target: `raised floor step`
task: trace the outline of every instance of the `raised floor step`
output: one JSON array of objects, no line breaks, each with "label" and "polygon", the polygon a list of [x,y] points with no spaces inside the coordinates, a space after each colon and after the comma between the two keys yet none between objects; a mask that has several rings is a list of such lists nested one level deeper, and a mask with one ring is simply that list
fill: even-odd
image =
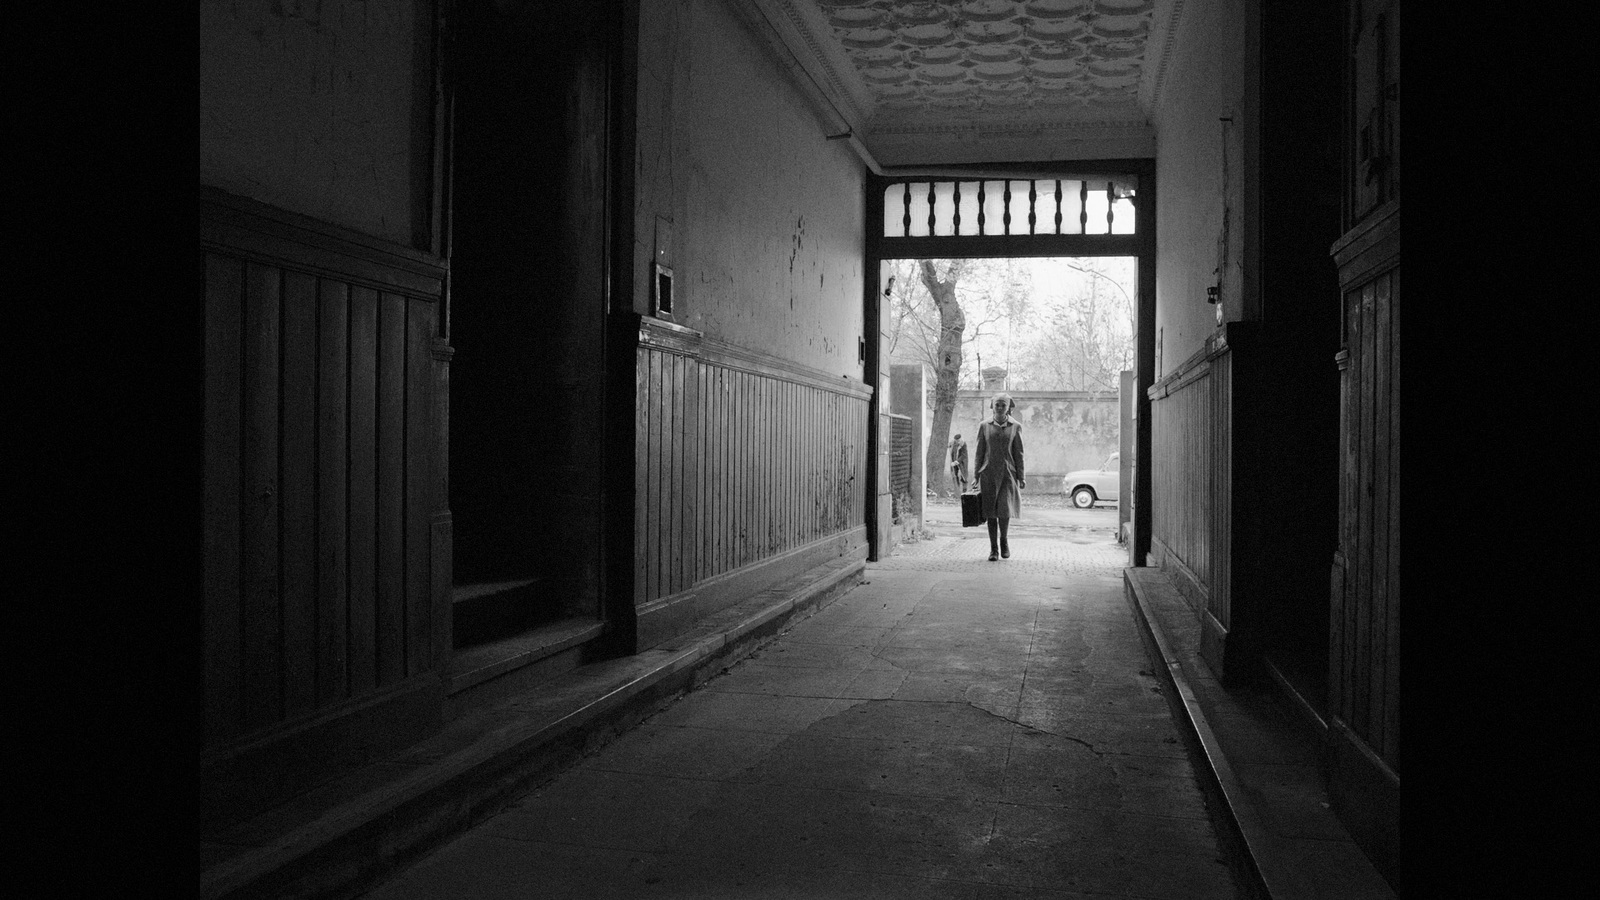
[{"label": "raised floor step", "polygon": [[1321,754],[1316,733],[1277,685],[1226,687],[1212,674],[1200,654],[1200,629],[1198,615],[1160,568],[1124,568],[1124,586],[1131,606],[1160,658],[1159,672],[1176,700],[1171,706],[1198,754],[1197,768],[1228,827],[1258,896],[1275,900],[1393,900],[1397,895],[1330,810],[1319,762]]},{"label": "raised floor step", "polygon": [[[865,566],[860,558],[844,558],[821,565],[723,610],[664,646],[631,656],[586,664],[500,702],[464,712],[433,738],[249,820],[202,837],[202,898],[354,897],[545,781],[771,638],[796,617],[817,611],[861,581]],[[572,631],[563,640],[581,639],[581,631]]]},{"label": "raised floor step", "polygon": [[457,585],[452,589],[452,631],[453,647],[458,650],[509,637],[565,618],[560,612],[553,609],[549,598],[541,596],[536,579],[517,580]]},{"label": "raised floor step", "polygon": [[591,619],[569,619],[530,629],[519,634],[454,651],[448,671],[446,689],[448,694],[456,694],[496,678],[536,663],[599,637],[604,632],[604,623]]}]

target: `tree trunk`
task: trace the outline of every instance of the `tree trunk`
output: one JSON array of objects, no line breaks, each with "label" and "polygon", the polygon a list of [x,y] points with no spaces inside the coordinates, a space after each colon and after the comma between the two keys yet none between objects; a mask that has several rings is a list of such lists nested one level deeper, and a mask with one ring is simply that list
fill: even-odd
[{"label": "tree trunk", "polygon": [[948,454],[949,435],[959,383],[965,323],[964,313],[956,296],[956,287],[965,264],[963,260],[953,261],[945,281],[940,281],[931,260],[919,260],[921,281],[928,290],[940,314],[940,330],[936,353],[933,413],[925,461],[928,485],[939,494],[952,492]]}]

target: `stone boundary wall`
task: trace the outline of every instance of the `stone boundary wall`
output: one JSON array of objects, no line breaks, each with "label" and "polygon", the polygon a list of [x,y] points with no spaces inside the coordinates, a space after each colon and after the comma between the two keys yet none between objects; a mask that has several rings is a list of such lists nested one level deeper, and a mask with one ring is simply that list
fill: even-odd
[{"label": "stone boundary wall", "polygon": [[[1011,391],[1017,403],[1011,416],[1023,425],[1026,474],[1031,490],[1060,491],[1060,477],[1073,470],[1098,467],[1110,454],[1118,450],[1120,423],[1119,399],[1116,392],[1054,391]],[[976,437],[978,425],[989,416],[995,391],[962,390],[958,394],[951,429],[951,434],[960,433],[968,443],[973,466],[976,467]]]}]

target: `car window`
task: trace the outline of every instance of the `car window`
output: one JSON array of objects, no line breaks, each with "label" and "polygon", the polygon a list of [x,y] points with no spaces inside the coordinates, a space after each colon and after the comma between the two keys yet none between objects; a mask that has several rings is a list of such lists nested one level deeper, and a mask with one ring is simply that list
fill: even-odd
[{"label": "car window", "polygon": [[1102,465],[1102,470],[1109,471],[1117,468],[1117,464],[1120,454],[1121,453],[1112,453]]}]

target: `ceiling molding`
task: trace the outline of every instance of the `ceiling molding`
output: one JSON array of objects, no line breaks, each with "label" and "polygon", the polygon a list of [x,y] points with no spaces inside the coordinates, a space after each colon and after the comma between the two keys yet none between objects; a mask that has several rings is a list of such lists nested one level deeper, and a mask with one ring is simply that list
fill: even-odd
[{"label": "ceiling molding", "polygon": [[[855,74],[853,66],[839,49],[818,37],[816,27],[793,0],[734,0],[747,17],[760,22],[769,35],[785,46],[794,62],[811,82],[811,87],[852,130],[859,130],[872,113],[871,93]],[[850,74],[841,76],[841,69]]]},{"label": "ceiling molding", "polygon": [[929,159],[970,152],[972,147],[1030,137],[1077,144],[1110,141],[1146,142],[1153,131],[1150,113],[1160,98],[1182,0],[817,0],[730,0],[757,26],[800,88],[854,137],[870,145],[899,144],[916,137],[950,146],[926,148]]},{"label": "ceiling molding", "polygon": [[[1103,120],[1035,121],[1010,119],[1001,122],[985,123],[982,129],[983,134],[1014,135],[1056,131],[1065,132],[1092,130],[1117,130],[1138,131],[1147,130],[1150,126],[1145,121]],[[972,128],[966,123],[946,123],[910,122],[902,124],[892,124],[872,128],[873,136],[910,136],[972,133]]]},{"label": "ceiling molding", "polygon": [[[871,93],[857,75],[849,60],[836,45],[819,40],[816,29],[818,22],[809,21],[792,0],[764,0],[779,6],[785,18],[800,35],[815,61],[824,71],[832,94],[841,98],[848,104],[858,124],[870,116]],[[841,77],[840,68],[851,74],[849,78]],[[815,14],[815,7],[809,4],[806,9]]]},{"label": "ceiling molding", "polygon": [[1168,67],[1172,57],[1181,23],[1185,0],[1156,0],[1154,15],[1154,24],[1146,52],[1146,66],[1140,86],[1140,101],[1147,114],[1153,117],[1160,108]]}]

